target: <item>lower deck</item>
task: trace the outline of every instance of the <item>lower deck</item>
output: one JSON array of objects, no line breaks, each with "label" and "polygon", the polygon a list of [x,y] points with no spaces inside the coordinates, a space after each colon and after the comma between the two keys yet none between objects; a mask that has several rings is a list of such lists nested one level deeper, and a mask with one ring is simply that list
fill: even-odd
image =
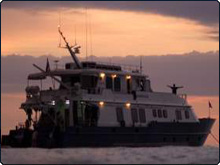
[{"label": "lower deck", "polygon": [[[147,127],[70,127],[61,135],[54,133],[56,140],[48,144],[57,145],[60,147],[87,147],[118,146],[153,146],[174,145],[197,146],[203,145],[206,139],[215,120],[213,119],[200,119],[200,123],[161,123],[153,122]],[[44,138],[38,139],[37,146],[45,147],[45,145],[48,147],[46,143],[49,143],[45,140],[42,139],[47,138],[42,136]]]}]

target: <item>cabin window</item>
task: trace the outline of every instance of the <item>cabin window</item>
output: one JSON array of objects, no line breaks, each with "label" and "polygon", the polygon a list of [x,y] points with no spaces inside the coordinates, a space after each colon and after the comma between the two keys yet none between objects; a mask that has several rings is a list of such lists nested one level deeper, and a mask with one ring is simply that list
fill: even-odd
[{"label": "cabin window", "polygon": [[140,87],[141,91],[145,91],[145,81],[142,79],[140,82]]},{"label": "cabin window", "polygon": [[185,113],[185,118],[188,119],[189,119],[190,115],[189,117],[189,111],[186,110]]},{"label": "cabin window", "polygon": [[166,118],[168,117],[167,110],[163,110],[163,117]]},{"label": "cabin window", "polygon": [[121,84],[120,77],[116,77],[115,79],[114,77],[114,91],[120,91],[121,89]]},{"label": "cabin window", "polygon": [[161,118],[162,116],[162,112],[159,108],[158,113],[158,117]]},{"label": "cabin window", "polygon": [[146,91],[146,83],[145,79],[136,79],[137,90],[138,89],[140,91]]},{"label": "cabin window", "polygon": [[155,109],[152,110],[153,117],[157,117],[157,113]]},{"label": "cabin window", "polygon": [[82,84],[82,89],[95,88],[97,85],[98,77],[96,76],[84,75],[83,74],[81,78],[82,78],[81,86]]},{"label": "cabin window", "polygon": [[139,122],[138,121],[138,114],[137,109],[133,108],[131,110],[131,115],[133,123]]},{"label": "cabin window", "polygon": [[119,122],[125,121],[124,120],[123,113],[123,109],[121,108],[116,108],[117,120]]},{"label": "cabin window", "polygon": [[[63,76],[62,78],[62,82],[67,85],[70,86],[72,86],[73,87],[75,83],[80,83],[80,76],[81,75],[77,74],[70,77],[68,76]],[[66,89],[61,83],[60,88],[61,89]]]},{"label": "cabin window", "polygon": [[181,111],[180,110],[176,110],[176,119],[178,120],[182,120],[182,119]]},{"label": "cabin window", "polygon": [[112,89],[112,78],[108,76],[106,78],[106,89]]},{"label": "cabin window", "polygon": [[142,123],[146,123],[146,120],[145,109],[139,109],[139,114],[140,122]]},{"label": "cabin window", "polygon": [[127,79],[126,81],[127,85],[127,93],[130,94],[131,92],[131,79]]}]

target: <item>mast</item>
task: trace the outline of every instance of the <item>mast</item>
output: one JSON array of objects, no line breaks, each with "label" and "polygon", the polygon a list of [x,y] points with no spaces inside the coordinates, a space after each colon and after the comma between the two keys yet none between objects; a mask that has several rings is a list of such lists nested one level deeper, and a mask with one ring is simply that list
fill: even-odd
[{"label": "mast", "polygon": [[[72,58],[74,61],[78,69],[82,69],[82,65],[78,58],[77,58],[76,54],[79,54],[79,48],[81,48],[81,47],[76,45],[72,46],[69,46],[69,44],[66,40],[66,39],[63,35],[63,34],[60,29],[60,27],[58,27],[58,31],[63,39],[66,45],[65,49],[66,48],[67,48],[72,57]],[[74,51],[72,49],[73,47]]]},{"label": "mast", "polygon": [[142,56],[140,56],[140,73],[142,74],[143,67],[142,64]]}]

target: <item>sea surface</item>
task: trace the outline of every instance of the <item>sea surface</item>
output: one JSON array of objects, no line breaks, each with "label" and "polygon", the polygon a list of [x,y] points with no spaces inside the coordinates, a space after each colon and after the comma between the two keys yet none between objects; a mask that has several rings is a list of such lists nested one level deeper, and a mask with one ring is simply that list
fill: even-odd
[{"label": "sea surface", "polygon": [[197,147],[179,147],[168,146],[164,147],[159,147],[137,148],[120,147],[114,148],[82,148],[60,149],[43,149],[33,148],[23,149],[1,148],[1,162],[4,164],[217,164],[219,161],[219,148],[211,146]]}]

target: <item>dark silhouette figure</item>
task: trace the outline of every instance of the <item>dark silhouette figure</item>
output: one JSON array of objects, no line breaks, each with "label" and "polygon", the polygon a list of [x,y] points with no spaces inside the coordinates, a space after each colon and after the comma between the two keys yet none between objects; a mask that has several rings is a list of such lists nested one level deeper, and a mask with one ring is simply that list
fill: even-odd
[{"label": "dark silhouette figure", "polygon": [[172,93],[175,94],[177,94],[177,90],[181,88],[183,88],[183,86],[179,86],[179,87],[174,84],[172,85],[174,86],[170,86],[168,85],[166,86],[172,89]]}]

